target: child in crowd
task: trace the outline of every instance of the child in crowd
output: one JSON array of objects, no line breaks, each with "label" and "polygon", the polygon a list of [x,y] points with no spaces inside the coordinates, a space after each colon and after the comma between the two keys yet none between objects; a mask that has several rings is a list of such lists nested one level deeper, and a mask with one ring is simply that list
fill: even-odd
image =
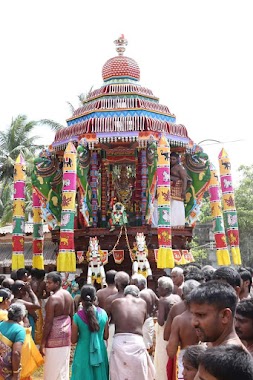
[{"label": "child in crowd", "polygon": [[206,348],[202,345],[194,345],[186,348],[185,352],[183,356],[183,364],[184,368],[183,373],[184,380],[194,380],[196,375],[198,371],[199,359],[200,354],[204,352]]}]

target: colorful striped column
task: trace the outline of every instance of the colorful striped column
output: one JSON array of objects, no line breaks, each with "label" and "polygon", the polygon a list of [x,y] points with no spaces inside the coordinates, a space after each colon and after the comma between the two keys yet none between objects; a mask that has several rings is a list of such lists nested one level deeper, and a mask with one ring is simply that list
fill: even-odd
[{"label": "colorful striped column", "polygon": [[98,203],[98,199],[97,194],[98,188],[97,190],[98,184],[98,160],[97,153],[95,150],[92,154],[91,159],[91,168],[90,172],[91,176],[91,182],[92,196],[92,200],[91,204],[92,208],[93,226],[93,227],[97,227],[98,217],[97,219]]},{"label": "colorful striped column", "polygon": [[142,186],[141,181],[142,177],[141,170],[141,152],[137,150],[136,154],[137,154],[135,162],[136,172],[135,184],[133,189],[133,193],[134,197],[133,197],[135,204],[135,211],[136,221],[135,225],[137,226],[141,226],[142,224],[142,215],[141,204]]},{"label": "colorful striped column", "polygon": [[141,151],[141,201],[142,219],[142,223],[144,226],[145,222],[146,214],[147,200],[147,196],[146,192],[147,186],[147,162],[146,151],[147,150],[143,149]]},{"label": "colorful striped column", "polygon": [[25,161],[23,155],[19,154],[14,165],[14,186],[13,209],[13,221],[12,244],[12,270],[16,270],[20,268],[24,268],[25,264],[24,253],[24,240],[25,218],[25,192],[26,170]]},{"label": "colorful striped column", "polygon": [[159,247],[158,251],[157,266],[159,268],[174,268],[174,258],[172,248],[171,223],[170,202],[171,198],[170,193],[170,147],[166,138],[163,134],[159,141],[157,151],[158,155],[157,174],[157,185],[158,207],[158,243]]},{"label": "colorful striped column", "polygon": [[44,268],[43,249],[44,243],[43,222],[41,206],[41,202],[39,197],[35,189],[33,187],[33,192],[32,196],[33,202],[33,265],[32,263],[33,268],[41,269],[45,269]]},{"label": "colorful striped column", "polygon": [[216,251],[217,261],[218,265],[230,265],[230,257],[227,245],[225,230],[222,211],[222,206],[220,196],[220,192],[219,181],[217,173],[214,166],[211,163],[210,167],[211,173],[211,178],[209,186],[210,201],[212,217],[213,219],[213,224],[214,234],[216,245]]},{"label": "colorful striped column", "polygon": [[236,206],[235,205],[234,192],[231,173],[231,164],[227,153],[223,148],[218,157],[219,158],[220,178],[223,202],[224,218],[227,236],[231,251],[233,262],[236,265],[241,265],[241,258],[239,244],[239,234],[237,216]]},{"label": "colorful striped column", "polygon": [[76,272],[76,258],[74,242],[74,221],[76,209],[76,183],[77,179],[76,168],[77,156],[75,147],[72,142],[69,142],[64,153],[63,164],[63,177],[62,200],[61,222],[60,237],[59,252],[57,256],[57,270],[61,272]]},{"label": "colorful striped column", "polygon": [[107,173],[105,163],[106,155],[105,151],[102,152],[101,171],[101,227],[107,227],[107,182]]}]

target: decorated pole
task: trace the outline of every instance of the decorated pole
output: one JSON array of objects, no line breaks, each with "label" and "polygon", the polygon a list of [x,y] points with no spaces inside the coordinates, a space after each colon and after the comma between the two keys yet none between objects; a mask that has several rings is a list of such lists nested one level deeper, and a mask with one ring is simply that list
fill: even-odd
[{"label": "decorated pole", "polygon": [[231,172],[231,164],[227,153],[223,148],[219,155],[220,178],[222,194],[225,226],[228,239],[230,246],[233,262],[236,265],[241,265],[241,258],[239,244],[239,234],[237,217],[237,213],[235,203]]},{"label": "decorated pole", "polygon": [[41,269],[45,269],[44,268],[43,249],[44,243],[43,222],[41,206],[41,202],[39,197],[35,189],[33,187],[33,192],[32,196],[33,202],[33,265],[32,263],[33,268]]},{"label": "decorated pole", "polygon": [[20,268],[24,268],[25,264],[24,255],[24,240],[25,218],[25,190],[26,172],[25,161],[22,155],[23,154],[19,154],[14,165],[14,187],[13,210],[13,222],[12,245],[12,270],[16,270]]},{"label": "decorated pole", "polygon": [[157,174],[157,186],[158,208],[158,243],[159,247],[158,251],[157,266],[159,268],[174,268],[174,258],[172,248],[171,225],[170,200],[170,147],[166,138],[163,134],[159,141],[157,151],[158,155]]},{"label": "decorated pole", "polygon": [[147,150],[143,149],[141,151],[141,206],[142,220],[142,224],[145,224],[145,220],[147,203],[147,197],[146,193],[147,183],[147,162],[146,151]]},{"label": "decorated pole", "polygon": [[217,172],[214,166],[212,165],[210,166],[211,174],[211,178],[209,188],[211,210],[213,221],[214,237],[215,237],[217,261],[218,265],[230,265],[230,257],[227,245],[224,225],[220,192],[219,182]]},{"label": "decorated pole", "polygon": [[76,182],[77,178],[76,169],[76,165],[77,157],[76,150],[72,142],[69,142],[64,153],[63,164],[63,177],[62,200],[61,225],[60,234],[60,239],[59,252],[57,256],[57,270],[61,272],[76,272],[76,259],[74,241],[74,221],[76,209]]}]

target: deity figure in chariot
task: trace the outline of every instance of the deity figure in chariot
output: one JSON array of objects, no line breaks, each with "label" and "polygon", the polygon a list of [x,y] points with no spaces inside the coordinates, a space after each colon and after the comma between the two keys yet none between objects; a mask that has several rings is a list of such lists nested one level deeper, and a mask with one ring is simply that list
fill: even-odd
[{"label": "deity figure in chariot", "polygon": [[88,250],[86,256],[88,264],[87,283],[88,284],[90,284],[94,285],[95,281],[103,287],[106,286],[106,282],[105,273],[103,262],[102,260],[103,256],[103,252],[100,248],[99,242],[97,238],[98,237],[90,237]]},{"label": "deity figure in chariot", "polygon": [[131,257],[133,262],[132,267],[132,273],[133,275],[137,273],[142,274],[145,278],[149,276],[152,276],[152,273],[148,259],[148,248],[147,248],[145,235],[142,233],[137,233],[135,239],[134,246],[132,249],[132,253]]}]

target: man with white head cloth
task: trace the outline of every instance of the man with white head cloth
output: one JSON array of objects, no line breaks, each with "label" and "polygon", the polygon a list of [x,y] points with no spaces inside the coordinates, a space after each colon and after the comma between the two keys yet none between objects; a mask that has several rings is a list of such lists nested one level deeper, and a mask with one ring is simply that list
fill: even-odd
[{"label": "man with white head cloth", "polygon": [[115,323],[115,332],[110,360],[110,379],[113,380],[131,379],[146,380],[153,380],[155,376],[155,372],[153,364],[148,354],[144,344],[142,329],[143,324],[147,315],[147,306],[145,301],[139,297],[139,289],[134,285],[130,285],[125,288],[123,298],[119,298],[113,301],[111,307],[111,311],[112,317]]}]

